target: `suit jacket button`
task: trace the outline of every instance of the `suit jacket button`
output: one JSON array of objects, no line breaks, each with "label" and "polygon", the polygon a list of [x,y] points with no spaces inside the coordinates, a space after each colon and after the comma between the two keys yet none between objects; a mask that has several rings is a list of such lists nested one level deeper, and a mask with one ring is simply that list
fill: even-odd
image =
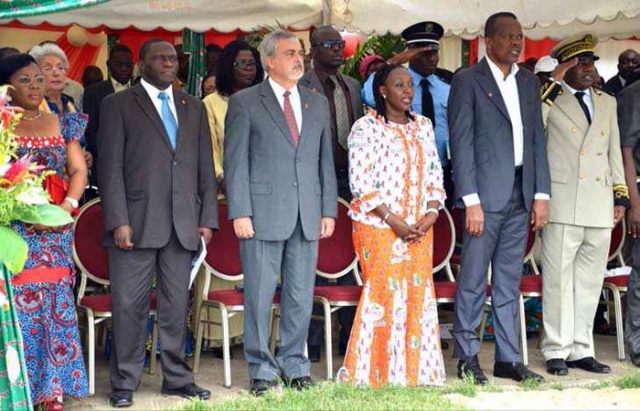
[{"label": "suit jacket button", "polygon": [[576,133],[576,131],[577,131],[575,127],[572,127],[571,129],[572,133]]},{"label": "suit jacket button", "polygon": [[580,151],[580,155],[585,155],[586,151],[585,149],[581,149]]},{"label": "suit jacket button", "polygon": [[579,177],[580,179],[584,179],[585,177],[585,175],[584,174],[580,174]]},{"label": "suit jacket button", "polygon": [[295,182],[293,184],[294,187],[297,187],[298,184]]},{"label": "suit jacket button", "polygon": [[177,166],[178,164],[178,162],[177,161],[173,161],[172,165],[173,163],[173,166]]}]

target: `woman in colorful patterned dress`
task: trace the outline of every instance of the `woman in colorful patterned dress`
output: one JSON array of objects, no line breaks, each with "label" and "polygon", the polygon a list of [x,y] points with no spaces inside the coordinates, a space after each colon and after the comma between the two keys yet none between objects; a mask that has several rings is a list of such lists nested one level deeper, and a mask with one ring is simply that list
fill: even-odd
[{"label": "woman in colorful patterned dress", "polygon": [[410,112],[413,95],[412,80],[406,69],[398,65],[389,65],[377,72],[374,82],[374,93],[377,111],[371,111],[354,124],[348,140],[350,184],[353,196],[350,213],[353,223],[353,242],[362,267],[364,285],[344,363],[338,374],[338,379],[362,386],[380,387],[385,385],[414,386],[444,384],[445,372],[440,343],[437,309],[432,279],[433,226],[444,203],[443,175],[436,148],[432,124],[428,118]]},{"label": "woman in colorful patterned dress", "polygon": [[[75,276],[72,248],[73,234],[71,226],[52,228],[15,222],[12,226],[28,243],[29,251],[24,270],[12,278],[14,298],[24,342],[25,356],[33,404],[41,404],[48,409],[62,409],[62,395],[80,397],[88,395],[88,385],[79,335],[72,288]],[[66,195],[59,204],[66,212],[72,212],[86,185],[87,173],[86,165],[78,139],[87,123],[82,117],[65,117],[62,125],[56,115],[45,113],[39,109],[43,96],[44,76],[31,56],[19,53],[0,62],[0,84],[11,84],[12,104],[25,109],[22,118],[15,131],[18,136],[18,155],[32,155],[32,161],[55,173],[48,178],[54,181],[53,187],[67,186],[62,176],[68,177],[68,187]]]}]

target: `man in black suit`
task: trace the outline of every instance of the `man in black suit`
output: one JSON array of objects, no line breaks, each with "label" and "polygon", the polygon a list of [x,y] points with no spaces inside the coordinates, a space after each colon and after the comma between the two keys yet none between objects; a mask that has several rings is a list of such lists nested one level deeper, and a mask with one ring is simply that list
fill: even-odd
[{"label": "man in black suit", "polygon": [[115,44],[109,51],[109,57],[107,61],[107,65],[110,77],[106,80],[90,86],[85,89],[83,100],[83,110],[89,117],[87,128],[85,133],[88,149],[93,156],[95,165],[97,161],[97,138],[99,127],[99,121],[100,107],[103,99],[110,94],[128,89],[133,71],[133,62],[132,51],[126,45],[120,44]]},{"label": "man in black suit", "polygon": [[[344,61],[343,54],[345,43],[338,31],[331,26],[324,26],[315,29],[310,35],[313,69],[305,73],[299,84],[325,96],[329,104],[331,119],[332,142],[334,161],[338,186],[338,195],[347,201],[351,201],[351,194],[349,185],[348,172],[347,138],[354,122],[363,115],[362,105],[360,93],[360,85],[358,81],[339,72]],[[317,363],[320,359],[320,348],[324,339],[324,325],[322,320],[312,320],[310,325],[308,339],[308,357],[310,361]],[[338,312],[338,318],[340,325],[339,352],[342,356],[346,350],[355,315],[355,307],[343,307]],[[338,279],[338,285],[355,285],[355,280],[350,273]],[[328,285],[328,280],[317,276],[315,285]],[[322,307],[314,307],[314,314],[322,314]]]},{"label": "man in black suit", "polygon": [[462,261],[456,296],[453,334],[455,341],[455,356],[459,359],[457,375],[461,378],[471,377],[476,384],[486,384],[488,380],[479,365],[477,355],[480,349],[479,328],[486,295],[487,276],[490,264],[492,272],[492,308],[496,339],[494,376],[519,381],[530,379],[542,381],[542,377],[527,369],[520,361],[518,338],[518,305],[523,256],[531,220],[537,230],[546,224],[549,211],[550,177],[545,144],[538,81],[532,72],[519,69],[517,64],[523,45],[523,30],[515,15],[504,12],[491,15],[485,26],[487,57],[471,68],[464,69],[454,76],[449,97],[449,128],[457,207],[464,207],[466,227],[463,236]]},{"label": "man in black suit", "polygon": [[206,111],[201,101],[172,87],[178,68],[178,56],[173,46],[161,39],[147,41],[140,50],[141,83],[129,89],[106,97],[101,108],[101,125],[98,137],[98,168],[104,214],[105,238],[104,245],[108,248],[113,320],[113,350],[110,361],[110,376],[112,392],[108,402],[115,407],[132,406],[132,392],[139,387],[144,359],[144,342],[150,303],[151,280],[157,275],[157,306],[163,375],[162,394],[207,400],[211,393],[195,385],[192,372],[184,357],[190,274],[192,258],[202,239],[207,243],[218,224],[218,212],[216,180],[213,175],[212,149]]},{"label": "man in black suit", "polygon": [[627,84],[633,71],[639,66],[639,57],[636,51],[631,49],[623,51],[619,56],[618,61],[618,73],[606,82],[604,89],[606,92],[614,96],[617,96]]}]

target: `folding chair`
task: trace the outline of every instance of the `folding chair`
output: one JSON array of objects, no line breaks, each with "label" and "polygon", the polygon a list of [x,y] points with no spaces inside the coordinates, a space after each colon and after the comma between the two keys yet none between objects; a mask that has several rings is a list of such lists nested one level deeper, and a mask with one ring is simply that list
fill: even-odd
[{"label": "folding chair", "polygon": [[[104,230],[101,200],[97,198],[86,203],[81,209],[75,220],[73,228],[74,232],[73,257],[81,272],[81,281],[78,291],[76,306],[77,311],[84,314],[87,329],[86,348],[88,359],[89,385],[90,396],[95,393],[95,330],[96,326],[112,318],[112,300],[108,290],[110,284],[107,251],[102,244]],[[155,293],[151,293],[150,316],[154,317],[154,322],[149,373],[155,375],[157,342],[158,338],[156,303]],[[99,294],[85,295],[88,279],[104,287],[106,294]]]},{"label": "folding chair", "polygon": [[[603,288],[606,292],[605,295],[608,301],[608,306],[611,307],[609,300],[609,292],[613,297],[613,308],[615,316],[618,352],[618,357],[620,361],[624,361],[626,357],[625,351],[622,297],[627,292],[628,280],[628,275],[611,276],[604,279]],[[626,238],[626,222],[623,218],[620,223],[613,228],[610,246],[608,262],[617,260],[620,265],[624,267],[625,263],[622,253],[622,249]]]}]

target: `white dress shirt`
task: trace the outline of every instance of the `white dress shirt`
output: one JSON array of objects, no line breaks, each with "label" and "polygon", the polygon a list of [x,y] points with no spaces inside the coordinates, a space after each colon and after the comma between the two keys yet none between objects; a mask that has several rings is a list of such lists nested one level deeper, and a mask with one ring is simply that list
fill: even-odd
[{"label": "white dress shirt", "polygon": [[585,92],[584,93],[584,95],[582,99],[588,108],[591,119],[593,119],[594,115],[594,107],[593,100],[591,95],[590,88],[588,88],[584,90],[577,90],[571,87],[567,84],[563,82],[562,87],[569,91],[570,92],[575,96],[575,94],[579,91]]},{"label": "white dress shirt", "polygon": [[[523,159],[524,132],[520,105],[519,94],[517,82],[515,77],[519,69],[518,64],[512,64],[511,69],[506,78],[500,68],[487,56],[487,61],[492,74],[496,82],[503,100],[507,109],[512,127],[512,131],[514,152],[514,164],[516,168],[523,165]],[[480,199],[477,193],[474,193],[463,196],[463,201],[467,207],[480,204]],[[539,199],[550,200],[549,194],[536,193],[534,198]]]},{"label": "white dress shirt", "polygon": [[297,86],[290,89],[285,88],[275,81],[269,76],[268,80],[274,92],[280,106],[284,113],[284,94],[287,90],[291,93],[289,97],[294,113],[294,115],[298,128],[299,135],[301,134],[302,126],[302,112],[301,101],[299,91]]},{"label": "white dress shirt", "polygon": [[141,84],[149,96],[157,111],[162,120],[162,101],[159,97],[159,92],[165,92],[169,96],[168,101],[169,106],[170,110],[173,115],[176,122],[179,126],[178,118],[175,105],[174,97],[171,85],[165,89],[161,90],[152,85],[143,79],[141,79]]},{"label": "white dress shirt", "polygon": [[110,78],[111,83],[115,93],[126,90],[131,87],[130,86],[129,83],[125,84],[122,84],[113,78]]}]

